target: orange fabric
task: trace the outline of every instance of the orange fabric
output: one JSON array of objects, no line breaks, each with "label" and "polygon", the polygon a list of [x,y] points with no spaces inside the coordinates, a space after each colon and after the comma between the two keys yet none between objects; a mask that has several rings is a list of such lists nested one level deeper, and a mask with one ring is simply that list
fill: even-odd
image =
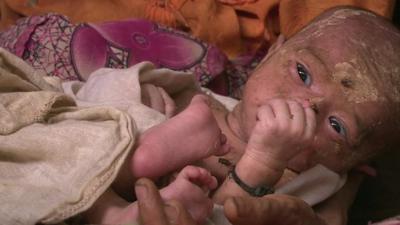
[{"label": "orange fabric", "polygon": [[[1,16],[0,27],[4,27],[10,23],[14,23],[18,15],[27,16],[40,14],[48,12],[56,12],[68,16],[72,22],[98,22],[131,18],[145,18],[171,26],[189,32],[205,41],[216,45],[231,57],[254,50],[265,40],[269,43],[273,43],[279,33],[289,36],[296,32],[321,12],[333,6],[344,5],[356,6],[373,11],[390,19],[396,0],[286,0],[250,0],[243,4],[234,4],[236,0],[155,0],[29,0],[0,0],[1,6]],[[232,2],[226,5],[221,2]]]},{"label": "orange fabric", "polygon": [[309,22],[315,17],[325,10],[332,7],[340,5],[357,6],[374,12],[387,18],[391,19],[396,1],[394,0],[323,0],[325,1],[317,0],[281,0],[280,11],[281,32],[287,36],[291,36]]}]

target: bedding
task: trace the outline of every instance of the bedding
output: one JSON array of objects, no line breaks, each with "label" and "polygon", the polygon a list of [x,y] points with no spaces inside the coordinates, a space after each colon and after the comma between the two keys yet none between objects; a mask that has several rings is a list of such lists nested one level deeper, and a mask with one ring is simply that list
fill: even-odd
[{"label": "bedding", "polygon": [[149,61],[159,68],[166,68],[193,73],[202,86],[208,87],[218,93],[236,97],[240,96],[240,88],[244,83],[251,72],[266,53],[266,49],[262,48],[254,54],[244,55],[233,60],[229,60],[225,54],[215,46],[207,44],[188,34],[144,20],[129,20],[99,23],[99,24],[90,23],[72,24],[66,17],[56,14],[45,14],[47,15],[29,17],[19,20],[16,25],[0,34],[0,46],[25,60],[36,70],[50,76],[56,76],[63,80],[86,80],[89,74],[102,67],[115,68],[126,68],[142,61]]},{"label": "bedding", "polygon": [[0,153],[1,157],[0,164],[0,216],[2,224],[18,224],[55,223],[61,221],[87,209],[104,191],[111,184],[128,153],[135,141],[136,130],[129,116],[113,108],[77,108],[73,99],[62,93],[60,87],[55,80],[47,82],[43,75],[35,71],[21,59],[0,48]]},{"label": "bedding", "polygon": [[288,37],[295,33],[321,12],[333,6],[346,5],[358,7],[370,10],[388,18],[392,16],[395,0],[378,1],[374,0],[327,0],[323,1],[317,0],[257,0],[247,4],[223,4],[217,0],[121,0],[117,1],[111,0],[102,0],[100,5],[98,0],[65,0],[61,1],[47,0],[2,0],[2,15],[0,23],[3,27],[10,24],[14,24],[17,18],[52,12],[60,13],[71,18],[73,23],[90,22],[100,22],[133,18],[140,18],[150,20],[185,31],[205,42],[216,46],[224,52],[230,59],[256,50],[262,45],[266,43],[268,46],[276,40],[277,36],[281,33]]}]

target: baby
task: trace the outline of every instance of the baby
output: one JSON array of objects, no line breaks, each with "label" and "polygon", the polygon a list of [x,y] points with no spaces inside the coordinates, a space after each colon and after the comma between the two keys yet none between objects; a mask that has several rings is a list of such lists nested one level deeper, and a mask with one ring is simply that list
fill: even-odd
[{"label": "baby", "polygon": [[[288,179],[285,170],[292,174],[298,174],[320,163],[334,172],[343,174],[354,168],[363,168],[372,157],[397,144],[399,103],[400,99],[398,86],[400,73],[400,32],[388,22],[373,14],[356,9],[340,8],[327,11],[300,32],[286,41],[280,38],[247,82],[244,91],[243,99],[230,112],[215,100],[195,95],[187,108],[169,120],[150,129],[141,136],[138,147],[132,154],[113,187],[116,192],[110,189],[84,214],[90,223],[127,223],[137,218],[137,206],[119,197],[137,178],[143,176],[157,178],[184,167],[170,185],[161,190],[161,196],[166,199],[178,199],[185,205],[197,221],[202,222],[210,211],[212,202],[207,195],[209,191],[217,187],[217,180],[222,183],[212,195],[214,202],[221,203],[231,195],[258,195],[253,191],[258,187],[271,187]],[[246,190],[227,174],[231,169],[238,179],[253,190]],[[160,90],[159,101],[171,106],[171,99]],[[201,167],[183,166],[195,164]]]}]

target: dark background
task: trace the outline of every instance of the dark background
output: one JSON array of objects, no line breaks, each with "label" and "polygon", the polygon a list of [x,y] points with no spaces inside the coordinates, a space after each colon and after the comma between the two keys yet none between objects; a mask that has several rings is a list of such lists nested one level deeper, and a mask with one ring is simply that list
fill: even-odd
[{"label": "dark background", "polygon": [[400,0],[397,0],[396,3],[393,16],[393,21],[399,28],[400,26]]}]

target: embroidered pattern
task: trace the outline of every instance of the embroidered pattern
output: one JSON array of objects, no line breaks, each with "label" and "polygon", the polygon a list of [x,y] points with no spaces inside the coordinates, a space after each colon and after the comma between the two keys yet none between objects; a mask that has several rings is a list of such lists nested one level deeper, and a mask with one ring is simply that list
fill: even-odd
[{"label": "embroidered pattern", "polygon": [[[201,85],[208,87],[220,94],[229,95],[237,98],[241,98],[241,89],[250,74],[263,57],[266,51],[262,50],[255,54],[239,57],[234,60],[229,60],[223,52],[214,46],[205,43],[198,39],[191,36],[187,33],[144,20],[133,20],[112,22],[97,24],[73,24],[65,17],[55,14],[49,14],[42,16],[34,16],[19,20],[15,26],[4,32],[0,33],[0,46],[22,58],[38,71],[50,76],[56,76],[64,80],[73,80],[82,79],[101,67],[118,68],[126,68],[142,61],[150,61],[158,67],[163,67],[175,70],[194,73]],[[219,76],[225,76],[222,79],[214,79]]]}]

